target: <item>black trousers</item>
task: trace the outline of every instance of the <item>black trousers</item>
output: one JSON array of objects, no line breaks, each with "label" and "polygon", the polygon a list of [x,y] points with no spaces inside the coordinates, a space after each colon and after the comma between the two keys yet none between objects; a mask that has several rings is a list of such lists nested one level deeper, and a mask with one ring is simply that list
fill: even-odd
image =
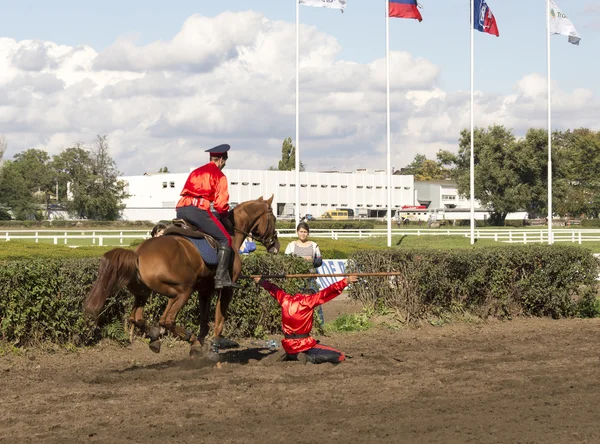
[{"label": "black trousers", "polygon": [[[341,362],[345,360],[345,356],[342,352],[331,347],[326,346],[318,343],[312,348],[304,352],[311,357],[311,361],[316,364],[324,363],[328,362],[333,363],[337,363]],[[297,358],[297,354],[293,355],[289,355],[289,359],[296,360]]]},{"label": "black trousers", "polygon": [[231,247],[231,237],[222,224],[215,216],[212,212],[193,206],[185,206],[176,209],[177,218],[181,218],[190,222],[203,231],[217,240],[221,246],[227,246]]}]

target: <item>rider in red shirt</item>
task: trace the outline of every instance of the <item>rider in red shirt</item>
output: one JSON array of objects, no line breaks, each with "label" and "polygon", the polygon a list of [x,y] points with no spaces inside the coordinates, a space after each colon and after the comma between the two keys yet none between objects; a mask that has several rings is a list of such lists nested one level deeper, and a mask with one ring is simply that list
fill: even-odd
[{"label": "rider in red shirt", "polygon": [[329,301],[340,295],[347,285],[358,281],[358,276],[351,275],[344,279],[334,283],[315,294],[303,294],[289,295],[275,285],[259,277],[253,279],[273,296],[282,308],[282,328],[285,338],[282,343],[284,353],[275,356],[275,360],[280,361],[288,359],[293,360],[298,360],[304,363],[320,363],[327,362],[338,363],[346,359],[342,352],[327,346],[322,345],[310,335],[313,323],[313,312],[316,307]]},{"label": "rider in red shirt", "polygon": [[[180,199],[176,207],[177,217],[190,222],[217,240],[219,244],[218,251],[218,263],[215,278],[215,288],[220,289],[224,287],[240,287],[232,282],[229,271],[232,256],[231,241],[231,236],[225,228],[224,224],[230,225],[227,220],[229,209],[229,196],[227,179],[222,171],[228,158],[227,151],[231,148],[226,143],[205,151],[210,153],[210,162],[191,172],[183,188]],[[213,209],[217,215],[213,214]]]}]

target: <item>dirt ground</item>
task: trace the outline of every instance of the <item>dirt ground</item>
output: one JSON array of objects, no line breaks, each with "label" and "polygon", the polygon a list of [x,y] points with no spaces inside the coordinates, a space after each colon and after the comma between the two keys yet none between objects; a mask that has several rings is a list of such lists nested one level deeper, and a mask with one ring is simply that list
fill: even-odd
[{"label": "dirt ground", "polygon": [[[260,360],[265,352],[246,347],[222,353],[227,362],[219,367],[207,360],[189,361],[186,344],[169,340],[157,356],[140,340],[125,348],[107,343],[76,352],[38,352],[26,349],[20,357],[12,352],[0,358],[0,443],[12,443],[302,443],[600,443],[600,387],[599,356],[600,320],[573,320],[523,319],[505,322],[463,323],[417,329],[374,328],[366,332],[341,334],[320,338],[323,343],[340,348],[352,357],[340,365],[302,365],[295,361],[266,366]],[[329,305],[326,317],[343,312],[343,300]]]}]

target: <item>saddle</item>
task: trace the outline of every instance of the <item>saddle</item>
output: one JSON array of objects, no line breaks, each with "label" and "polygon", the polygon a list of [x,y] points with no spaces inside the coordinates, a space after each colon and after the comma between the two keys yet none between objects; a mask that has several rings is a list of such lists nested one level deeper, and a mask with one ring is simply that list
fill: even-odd
[{"label": "saddle", "polygon": [[189,222],[183,219],[173,219],[171,224],[167,226],[167,227],[163,233],[163,235],[175,235],[182,236],[190,238],[199,239],[204,239],[209,244],[211,248],[216,249],[219,245],[217,241],[212,237],[208,234],[202,231],[197,227]]}]

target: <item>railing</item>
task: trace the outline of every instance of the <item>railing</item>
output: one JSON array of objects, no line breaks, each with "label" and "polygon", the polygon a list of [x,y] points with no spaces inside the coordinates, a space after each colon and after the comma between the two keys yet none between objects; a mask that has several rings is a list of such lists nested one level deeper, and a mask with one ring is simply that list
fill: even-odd
[{"label": "railing", "polygon": [[[497,242],[514,243],[548,243],[548,229],[509,229],[483,228],[474,230],[475,239],[492,239]],[[383,228],[376,229],[337,229],[333,230],[321,229],[312,229],[309,234],[313,238],[328,238],[336,240],[346,238],[362,239],[387,235],[387,229]],[[600,229],[558,229],[554,228],[552,233],[554,242],[567,242],[580,243],[590,241],[600,242]],[[453,228],[449,229],[401,229],[395,228],[391,230],[394,236],[408,235],[417,236],[453,236],[470,237],[470,229]],[[295,229],[282,229],[278,231],[280,237],[296,237]]]},{"label": "railing", "polygon": [[[150,232],[146,230],[61,230],[6,230],[0,232],[0,241],[24,240],[42,243],[62,244],[73,246],[96,246],[128,245],[133,239],[146,239],[150,237]],[[481,228],[474,231],[475,239],[491,239],[497,242],[526,244],[533,243],[548,243],[548,229],[511,229]],[[310,233],[311,238],[327,238],[336,240],[351,239],[365,239],[377,237],[383,237],[387,235],[387,229],[383,228],[370,229],[312,229]],[[600,229],[574,229],[565,228],[552,230],[554,242],[568,242],[581,244],[585,242],[600,242]],[[394,228],[391,234],[395,236],[453,236],[470,237],[470,228],[437,229],[401,228]],[[279,229],[278,233],[280,238],[295,237],[296,233],[294,229]]]},{"label": "railing", "polygon": [[146,230],[122,230],[118,231],[110,230],[83,231],[79,230],[62,231],[50,230],[9,230],[7,231],[0,231],[0,240],[10,241],[11,240],[24,240],[33,241],[36,243],[51,243],[55,245],[60,244],[75,246],[86,246],[129,245],[129,242],[134,239],[145,239],[150,237],[150,231]]}]

